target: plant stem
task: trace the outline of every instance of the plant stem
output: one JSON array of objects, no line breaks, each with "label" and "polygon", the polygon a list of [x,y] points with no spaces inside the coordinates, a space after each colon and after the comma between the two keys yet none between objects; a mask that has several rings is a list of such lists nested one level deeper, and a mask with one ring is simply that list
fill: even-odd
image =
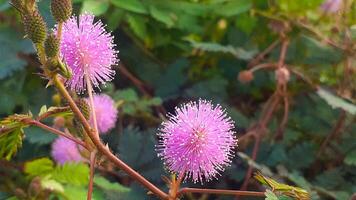
[{"label": "plant stem", "polygon": [[62,32],[63,22],[59,22],[57,28],[57,37],[60,41],[61,40],[62,34]]},{"label": "plant stem", "polygon": [[150,182],[118,158],[113,154],[111,152],[100,140],[95,134],[87,121],[64,86],[62,82],[58,79],[57,75],[54,75],[53,78],[54,85],[56,86],[60,93],[67,101],[73,112],[79,119],[88,135],[89,136],[99,152],[104,155],[119,168],[124,171],[134,179],[140,183],[161,199],[167,199],[168,195]]},{"label": "plant stem", "polygon": [[265,197],[265,196],[264,192],[250,191],[231,190],[213,189],[209,189],[191,188],[182,188],[178,193],[179,196],[188,193],[193,193],[212,194],[219,194],[226,195],[245,196],[250,196],[261,197]]},{"label": "plant stem", "polygon": [[91,115],[93,120],[94,126],[94,131],[97,136],[98,138],[99,136],[97,123],[97,119],[96,115],[94,102],[93,97],[93,90],[91,82],[87,70],[85,70],[85,74],[84,74],[88,92],[90,104]]},{"label": "plant stem", "polygon": [[95,168],[96,154],[96,150],[95,150],[90,153],[90,176],[89,180],[87,196],[87,200],[91,200],[92,198],[93,187],[94,177]]},{"label": "plant stem", "polygon": [[27,123],[38,127],[53,133],[57,135],[62,136],[74,142],[79,145],[83,146],[84,148],[89,149],[86,143],[85,143],[79,139],[65,133],[61,131],[46,125],[40,122],[35,120],[32,120]]},{"label": "plant stem", "polygon": [[[99,138],[99,134],[98,130],[96,114],[94,102],[93,97],[93,90],[90,78],[88,73],[85,69],[85,74],[84,74],[86,81],[89,98],[90,104],[91,115],[93,120],[94,126],[94,131],[97,138]],[[96,150],[95,150],[91,152],[90,157],[90,178],[88,187],[87,200],[91,200],[92,196],[93,188],[94,174],[95,170]]]}]

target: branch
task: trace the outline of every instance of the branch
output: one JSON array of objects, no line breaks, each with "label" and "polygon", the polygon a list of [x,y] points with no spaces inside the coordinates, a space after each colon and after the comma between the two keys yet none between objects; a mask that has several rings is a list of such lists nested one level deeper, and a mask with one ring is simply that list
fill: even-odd
[{"label": "branch", "polygon": [[345,123],[346,117],[346,111],[342,110],[339,117],[337,122],[335,126],[332,131],[323,142],[319,149],[318,154],[317,152],[317,157],[319,157],[326,147],[330,141],[332,139],[338,135],[341,134]]},{"label": "branch", "polygon": [[91,200],[92,198],[93,186],[94,178],[95,166],[96,156],[96,152],[95,150],[90,153],[90,174],[88,188],[87,196],[87,200]]},{"label": "branch", "polygon": [[226,195],[245,196],[250,196],[261,197],[265,197],[265,196],[264,192],[250,191],[232,190],[213,189],[209,189],[191,188],[183,188],[178,192],[178,196],[189,193],[193,193],[210,194],[217,194]]},{"label": "branch", "polygon": [[73,112],[79,119],[88,135],[96,147],[99,152],[104,155],[119,168],[124,171],[134,179],[140,183],[161,199],[167,199],[168,195],[150,182],[118,158],[113,154],[111,152],[108,147],[103,144],[100,140],[100,138],[95,135],[95,133],[85,118],[64,86],[62,82],[58,79],[57,75],[53,75],[53,80],[54,84],[59,91],[62,96],[66,99]]},{"label": "branch", "polygon": [[270,45],[263,51],[259,54],[252,60],[248,63],[248,67],[251,67],[256,65],[265,58],[265,56],[271,52],[280,42],[280,40],[278,39],[275,41]]},{"label": "branch", "polygon": [[39,121],[43,121],[42,120],[51,116],[55,114],[63,112],[70,111],[70,108],[67,106],[63,107],[57,107],[51,110],[44,113],[37,117],[38,122]]},{"label": "branch", "polygon": [[65,133],[61,131],[46,125],[40,122],[35,120],[30,120],[32,121],[25,122],[29,124],[29,125],[33,125],[43,129],[60,136],[64,137],[89,150],[89,149],[88,145],[79,139]]}]

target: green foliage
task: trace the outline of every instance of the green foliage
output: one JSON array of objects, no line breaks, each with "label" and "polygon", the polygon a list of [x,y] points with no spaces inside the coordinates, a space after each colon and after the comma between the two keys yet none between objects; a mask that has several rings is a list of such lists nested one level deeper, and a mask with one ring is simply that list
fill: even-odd
[{"label": "green foliage", "polygon": [[21,147],[24,134],[23,130],[20,128],[18,128],[3,136],[0,136],[0,158],[4,158],[8,160],[17,152],[20,147]]},{"label": "green foliage", "polygon": [[57,182],[63,184],[67,184],[81,186],[87,185],[89,178],[89,169],[87,165],[83,163],[65,163],[64,165],[60,165],[54,166],[54,163],[50,159],[46,158],[42,158],[32,161],[25,163],[25,172],[31,177],[39,176],[43,178],[51,183]]},{"label": "green foliage", "polygon": [[21,53],[33,53],[33,48],[31,45],[30,41],[24,40],[21,39],[21,35],[18,34],[18,32],[9,27],[0,26],[0,61],[1,59],[0,68],[0,80],[10,76],[16,72],[18,72],[23,69],[27,65],[26,61],[20,58],[19,55]]},{"label": "green foliage", "polygon": [[356,105],[348,102],[339,97],[338,97],[324,89],[320,88],[317,90],[317,94],[322,98],[333,108],[341,108],[346,111],[354,115],[356,114]]},{"label": "green foliage", "polygon": [[345,158],[344,162],[349,165],[353,165],[356,166],[356,150],[351,151],[350,154],[349,152]]},{"label": "green foliage", "polygon": [[139,97],[135,90],[131,89],[127,89],[123,90],[119,90],[117,91],[113,94],[113,98],[118,102],[123,101],[123,113],[131,115],[140,113],[145,112],[150,112],[151,108],[151,106],[156,106],[161,105],[162,101],[161,99],[157,97],[151,98],[139,98]]},{"label": "green foliage", "polygon": [[[249,165],[272,179],[305,189],[313,199],[348,199],[356,191],[355,152],[355,78],[353,70],[346,70],[346,58],[354,55],[355,23],[355,5],[347,6],[348,12],[328,13],[321,11],[320,6],[324,0],[169,0],[74,0],[74,14],[89,12],[93,13],[104,22],[115,37],[116,49],[120,50],[119,56],[121,64],[142,84],[132,83],[132,78],[118,69],[115,80],[103,90],[114,98],[119,112],[118,126],[110,133],[102,138],[111,148],[113,152],[159,187],[167,191],[166,185],[160,179],[166,172],[155,151],[157,129],[165,114],[174,112],[174,108],[184,102],[201,98],[220,104],[235,122],[237,138],[241,137],[259,122],[262,109],[276,87],[274,68],[254,70],[254,78],[249,84],[242,84],[236,78],[242,70],[251,69],[251,61],[280,37],[282,28],[289,28],[284,34],[289,41],[285,63],[290,71],[290,80],[287,86],[287,95],[289,102],[288,120],[281,139],[274,137],[279,132],[285,106],[280,102],[266,127],[256,159],[252,160],[253,137],[239,141],[235,158],[219,179],[208,183],[201,187],[218,188],[240,188]],[[81,199],[87,195],[88,166],[84,164],[67,164],[59,167],[50,160],[50,145],[56,136],[38,128],[26,127],[15,117],[5,123],[1,119],[0,158],[15,159],[0,168],[1,179],[0,184],[0,198],[26,199],[13,192],[18,190],[29,193],[33,179],[40,178],[43,192],[51,195],[48,199]],[[39,115],[62,108],[49,105],[65,106],[65,102],[61,99],[62,105],[58,105],[59,100],[53,101],[52,97],[57,91],[51,87],[45,88],[47,81],[36,75],[43,72],[38,65],[38,60],[28,39],[24,39],[23,26],[17,13],[9,5],[7,1],[0,1],[1,20],[0,31],[0,119],[14,113],[26,113],[29,109]],[[152,195],[120,171],[115,169],[103,157],[101,166],[118,176],[112,177],[95,176],[93,199],[155,199]],[[260,60],[252,64],[275,63],[280,59],[280,43]],[[41,13],[51,29],[54,25],[48,0],[37,2]],[[64,110],[51,115],[44,122],[49,125],[58,117],[65,117],[65,125],[71,125],[72,113]],[[322,149],[327,137],[334,132],[342,110],[346,111],[346,117],[340,127]],[[289,199],[279,193],[266,191],[267,199]],[[228,196],[209,196],[208,199],[232,199]],[[206,198],[197,195],[192,198],[187,195],[183,199]],[[25,176],[18,166],[24,164]],[[253,189],[253,182],[247,189]],[[8,128],[5,132],[2,125]],[[336,44],[330,45],[330,40]]]},{"label": "green foliage", "polygon": [[22,120],[24,120],[32,117],[29,115],[12,115],[0,121],[0,158],[4,158],[8,160],[15,154],[22,145],[22,141],[24,136],[24,133],[23,128],[27,126]]},{"label": "green foliage", "polygon": [[50,159],[46,158],[42,158],[29,162],[26,163],[23,171],[31,176],[40,176],[38,175],[46,176],[51,173],[52,173],[54,169],[54,165],[52,161]]},{"label": "green foliage", "polygon": [[121,158],[123,160],[128,164],[151,180],[159,180],[161,175],[163,174],[162,166],[160,160],[157,156],[155,151],[155,147],[154,130],[149,130],[146,132],[141,132],[134,128],[130,127],[124,130],[122,138],[120,139],[120,143],[118,147],[118,151]]}]

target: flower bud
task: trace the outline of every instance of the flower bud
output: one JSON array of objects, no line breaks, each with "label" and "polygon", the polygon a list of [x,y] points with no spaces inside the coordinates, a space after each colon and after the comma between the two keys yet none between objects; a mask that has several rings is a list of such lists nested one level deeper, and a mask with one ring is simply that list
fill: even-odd
[{"label": "flower bud", "polygon": [[244,70],[240,72],[238,76],[239,81],[242,83],[247,83],[253,80],[254,78],[253,72],[252,72],[249,70]]},{"label": "flower bud", "polygon": [[58,59],[56,58],[49,58],[47,61],[46,65],[49,70],[52,71],[56,71],[58,67],[59,63],[58,64]]},{"label": "flower bud", "polygon": [[10,3],[13,7],[17,9],[20,13],[23,13],[24,8],[24,4],[23,0],[11,0]]},{"label": "flower bud", "polygon": [[29,14],[23,16],[23,20],[25,31],[25,32],[30,40],[31,39],[35,44],[41,43],[45,41],[47,32],[46,25],[46,24],[42,17],[38,11],[34,11],[33,13]]},{"label": "flower bud", "polygon": [[52,58],[57,56],[59,49],[59,41],[57,37],[52,33],[51,35],[50,33],[46,39],[45,44],[45,49],[47,57]]},{"label": "flower bud", "polygon": [[72,4],[71,0],[52,0],[51,5],[51,11],[53,16],[57,22],[64,22],[68,20],[71,15],[72,11]]},{"label": "flower bud", "polygon": [[78,107],[86,119],[89,119],[90,117],[90,107],[85,99],[78,99],[76,102]]},{"label": "flower bud", "polygon": [[282,68],[278,68],[275,72],[275,76],[278,83],[282,84],[286,84],[290,79],[290,72],[284,67],[280,67]]}]

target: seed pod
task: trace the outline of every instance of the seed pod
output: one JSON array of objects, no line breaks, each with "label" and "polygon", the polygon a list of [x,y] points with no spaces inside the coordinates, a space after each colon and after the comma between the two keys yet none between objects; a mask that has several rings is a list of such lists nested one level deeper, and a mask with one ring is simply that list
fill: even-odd
[{"label": "seed pod", "polygon": [[252,72],[249,70],[244,70],[240,72],[238,76],[239,81],[242,83],[247,83],[253,80],[254,78],[253,72]]},{"label": "seed pod", "polygon": [[52,0],[51,5],[51,11],[53,16],[57,22],[65,22],[71,16],[72,10],[72,1],[70,0]]},{"label": "seed pod", "polygon": [[25,31],[25,32],[30,40],[31,39],[33,42],[33,43],[38,44],[44,42],[46,38],[47,31],[46,24],[42,17],[38,11],[34,11],[33,13],[29,14],[23,16],[23,20]]},{"label": "seed pod", "polygon": [[46,39],[45,44],[45,49],[47,57],[52,58],[57,56],[59,49],[59,41],[57,37],[52,33],[51,35],[50,33]]}]

